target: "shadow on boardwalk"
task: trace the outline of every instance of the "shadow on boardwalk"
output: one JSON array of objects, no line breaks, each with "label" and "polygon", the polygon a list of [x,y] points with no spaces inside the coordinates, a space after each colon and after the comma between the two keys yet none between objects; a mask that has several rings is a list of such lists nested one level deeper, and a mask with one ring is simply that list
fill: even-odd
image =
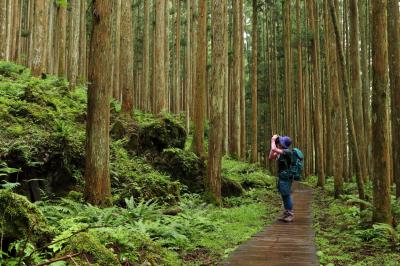
[{"label": "shadow on boardwalk", "polygon": [[300,266],[319,265],[316,254],[316,250],[314,238],[314,231],[312,225],[312,212],[311,208],[312,198],[312,189],[302,184],[295,184],[293,193],[294,201],[295,220],[291,223],[286,223],[278,221],[252,237],[249,241],[239,246],[226,261],[222,262],[220,265],[224,265],[262,266],[260,265]]}]

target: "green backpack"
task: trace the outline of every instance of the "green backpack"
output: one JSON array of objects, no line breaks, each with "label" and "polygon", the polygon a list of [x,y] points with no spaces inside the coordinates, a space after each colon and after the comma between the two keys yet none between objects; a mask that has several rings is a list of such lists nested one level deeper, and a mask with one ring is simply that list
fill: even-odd
[{"label": "green backpack", "polygon": [[302,171],[304,167],[304,156],[300,149],[296,148],[293,149],[293,154],[291,166],[290,168],[293,180],[298,181],[300,181],[302,177]]},{"label": "green backpack", "polygon": [[[302,172],[304,164],[303,162],[304,160],[304,156],[302,152],[297,148],[292,149],[292,156],[290,159],[290,165],[286,167],[288,168],[287,169],[279,173],[279,177],[280,179],[291,180],[300,181],[302,176]],[[285,160],[286,166],[289,162]]]}]

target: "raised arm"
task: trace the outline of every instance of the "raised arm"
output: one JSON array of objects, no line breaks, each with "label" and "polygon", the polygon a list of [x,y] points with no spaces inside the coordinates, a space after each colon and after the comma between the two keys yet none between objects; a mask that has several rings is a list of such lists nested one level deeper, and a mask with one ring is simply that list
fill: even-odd
[{"label": "raised arm", "polygon": [[269,156],[269,159],[272,160],[276,159],[278,155],[282,154],[284,153],[282,149],[277,148],[275,143],[277,138],[278,138],[278,135],[274,135],[271,139],[271,148]]}]

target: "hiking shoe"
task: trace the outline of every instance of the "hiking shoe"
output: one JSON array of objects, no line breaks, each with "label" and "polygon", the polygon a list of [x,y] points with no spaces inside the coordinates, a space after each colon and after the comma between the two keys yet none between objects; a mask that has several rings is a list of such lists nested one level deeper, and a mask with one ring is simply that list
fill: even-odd
[{"label": "hiking shoe", "polygon": [[292,211],[288,211],[286,217],[283,218],[283,221],[286,222],[293,222],[294,218],[294,215]]},{"label": "hiking shoe", "polygon": [[289,214],[287,210],[285,210],[282,215],[277,219],[280,221],[284,221],[284,220]]}]

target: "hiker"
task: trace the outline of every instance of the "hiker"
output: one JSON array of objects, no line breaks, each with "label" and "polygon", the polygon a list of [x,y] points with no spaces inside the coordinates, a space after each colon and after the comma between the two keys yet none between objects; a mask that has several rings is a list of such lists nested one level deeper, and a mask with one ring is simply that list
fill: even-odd
[{"label": "hiker", "polygon": [[279,219],[281,221],[288,222],[292,222],[294,218],[292,197],[291,196],[291,188],[293,180],[289,170],[292,165],[293,156],[293,152],[290,148],[292,141],[290,137],[284,136],[274,135],[271,140],[271,148],[269,156],[269,160],[277,160],[278,166],[278,175],[277,188],[280,193],[282,198],[285,211]]}]

